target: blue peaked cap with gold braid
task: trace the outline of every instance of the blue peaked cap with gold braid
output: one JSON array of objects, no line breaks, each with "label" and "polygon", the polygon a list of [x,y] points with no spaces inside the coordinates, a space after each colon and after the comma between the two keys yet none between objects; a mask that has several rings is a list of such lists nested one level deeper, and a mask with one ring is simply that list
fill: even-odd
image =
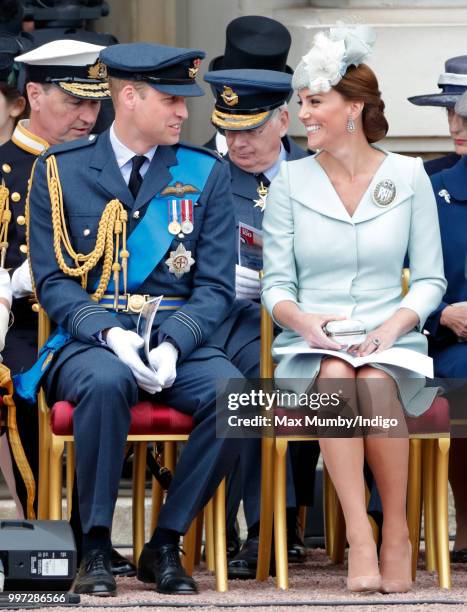
[{"label": "blue peaked cap with gold braid", "polygon": [[288,101],[292,92],[291,75],[281,71],[254,69],[231,69],[206,72],[204,79],[215,88],[217,95],[215,107],[210,120],[217,129],[238,130],[253,129],[262,125],[271,117],[272,111]]},{"label": "blue peaked cap with gold braid", "polygon": [[106,65],[108,76],[128,80],[146,82],[157,90],[167,94],[187,97],[204,95],[204,91],[197,84],[195,80],[201,61],[205,56],[205,52],[194,49],[179,48],[150,43],[128,43],[110,46],[103,50],[100,55],[101,62]]}]

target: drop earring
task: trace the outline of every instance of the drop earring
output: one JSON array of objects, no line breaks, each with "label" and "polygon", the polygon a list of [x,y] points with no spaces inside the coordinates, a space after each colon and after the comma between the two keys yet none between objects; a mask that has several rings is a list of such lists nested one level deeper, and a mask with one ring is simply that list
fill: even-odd
[{"label": "drop earring", "polygon": [[350,117],[349,117],[346,128],[349,133],[354,133],[356,130],[356,128],[354,120]]}]

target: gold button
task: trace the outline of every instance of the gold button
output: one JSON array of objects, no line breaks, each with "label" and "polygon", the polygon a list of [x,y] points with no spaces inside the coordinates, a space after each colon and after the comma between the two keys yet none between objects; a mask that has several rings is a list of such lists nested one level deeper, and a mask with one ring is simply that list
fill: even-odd
[{"label": "gold button", "polygon": [[13,202],[19,202],[21,199],[21,194],[17,192],[13,192],[11,195],[11,198]]},{"label": "gold button", "polygon": [[38,303],[34,303],[31,307],[32,311],[38,313],[40,309],[40,305]]},{"label": "gold button", "polygon": [[26,244],[21,244],[19,248],[21,253],[26,254],[28,253],[28,248]]},{"label": "gold button", "polygon": [[11,166],[8,164],[6,163],[2,165],[2,171],[5,173],[10,173],[11,171]]},{"label": "gold button", "polygon": [[16,220],[17,224],[22,226],[25,225],[26,221],[24,216],[20,215],[21,216],[18,216]]}]

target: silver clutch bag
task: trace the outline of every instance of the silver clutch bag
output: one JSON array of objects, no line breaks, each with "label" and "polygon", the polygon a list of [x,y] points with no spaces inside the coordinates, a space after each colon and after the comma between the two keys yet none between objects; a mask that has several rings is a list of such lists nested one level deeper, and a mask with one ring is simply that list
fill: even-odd
[{"label": "silver clutch bag", "polygon": [[326,324],[323,329],[326,335],[331,339],[341,345],[351,346],[360,344],[365,340],[367,332],[362,321],[358,320],[337,320],[335,321],[331,321]]}]

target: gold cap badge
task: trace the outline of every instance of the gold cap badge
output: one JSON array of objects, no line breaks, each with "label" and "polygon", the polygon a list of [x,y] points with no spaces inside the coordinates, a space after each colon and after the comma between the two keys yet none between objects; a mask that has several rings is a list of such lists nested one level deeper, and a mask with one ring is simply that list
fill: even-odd
[{"label": "gold cap badge", "polygon": [[239,100],[238,96],[230,87],[226,86],[224,86],[224,90],[222,94],[221,93],[221,97],[227,106],[234,106],[238,104]]},{"label": "gold cap badge", "polygon": [[89,78],[96,79],[106,79],[107,77],[107,68],[103,63],[98,60],[95,64],[88,69],[88,74]]},{"label": "gold cap badge", "polygon": [[193,66],[188,69],[188,73],[190,78],[194,79],[196,76],[198,72],[199,68],[201,64],[201,59],[197,58],[193,60]]}]

